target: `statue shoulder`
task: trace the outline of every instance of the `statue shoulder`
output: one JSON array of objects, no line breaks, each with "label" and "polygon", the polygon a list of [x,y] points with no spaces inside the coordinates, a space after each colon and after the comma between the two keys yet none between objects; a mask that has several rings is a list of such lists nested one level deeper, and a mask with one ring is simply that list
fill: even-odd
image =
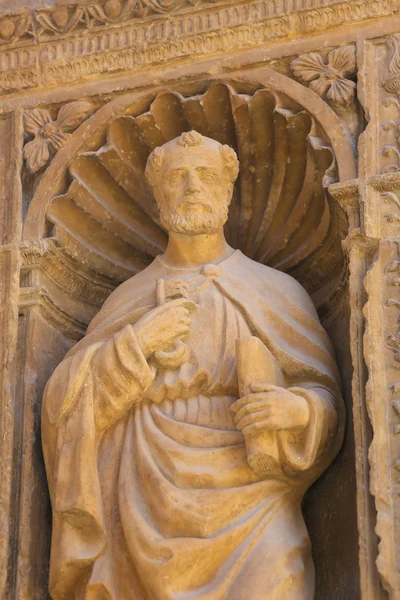
[{"label": "statue shoulder", "polygon": [[270,297],[272,295],[276,296],[278,301],[289,302],[298,306],[312,315],[316,316],[316,311],[315,306],[305,288],[293,277],[288,274],[258,262],[249,258],[242,254],[240,262],[240,268],[243,280],[249,281],[254,290],[264,296]]},{"label": "statue shoulder", "polygon": [[128,294],[131,296],[139,296],[153,284],[154,285],[155,278],[151,276],[151,272],[148,272],[151,266],[151,265],[140,272],[134,275],[122,283],[111,293],[103,304],[103,309],[113,304],[118,303],[119,299],[126,296]]},{"label": "statue shoulder", "polygon": [[110,295],[106,300],[100,310],[91,322],[86,333],[90,333],[101,325],[119,317],[120,313],[125,313],[129,310],[131,311],[141,307],[155,302],[155,282],[158,276],[158,272],[157,265],[153,266],[154,262],[153,263],[118,286]]}]

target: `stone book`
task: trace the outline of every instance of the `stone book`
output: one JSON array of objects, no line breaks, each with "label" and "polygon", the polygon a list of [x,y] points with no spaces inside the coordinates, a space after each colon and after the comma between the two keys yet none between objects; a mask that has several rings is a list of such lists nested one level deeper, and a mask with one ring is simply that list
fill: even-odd
[{"label": "stone book", "polygon": [[[252,393],[251,384],[262,384],[269,383],[277,386],[284,387],[284,380],[282,372],[278,363],[271,352],[259,338],[253,336],[240,338],[236,341],[236,357],[240,398]],[[277,431],[264,432],[255,434],[245,435],[247,456],[249,465],[253,472],[259,475],[277,474],[281,471],[280,467]]]}]

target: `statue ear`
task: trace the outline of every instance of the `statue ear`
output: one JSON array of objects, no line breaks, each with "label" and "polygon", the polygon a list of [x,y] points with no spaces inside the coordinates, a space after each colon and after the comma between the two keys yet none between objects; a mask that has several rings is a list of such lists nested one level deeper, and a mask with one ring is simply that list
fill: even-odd
[{"label": "statue ear", "polygon": [[227,179],[225,187],[226,193],[226,198],[229,206],[232,200],[233,194],[234,183]]},{"label": "statue ear", "polygon": [[163,201],[163,195],[160,186],[154,186],[153,189],[153,194],[157,204],[159,210],[161,207],[161,205]]}]

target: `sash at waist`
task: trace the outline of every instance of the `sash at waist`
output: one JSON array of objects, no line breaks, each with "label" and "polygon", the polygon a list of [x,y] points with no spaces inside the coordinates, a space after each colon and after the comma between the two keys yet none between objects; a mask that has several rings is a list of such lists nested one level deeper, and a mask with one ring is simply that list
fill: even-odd
[{"label": "sash at waist", "polygon": [[203,395],[197,395],[186,399],[180,398],[173,400],[164,400],[157,406],[163,414],[176,421],[183,422],[202,427],[220,430],[232,431],[236,431],[236,427],[230,407],[235,402],[236,398],[232,396],[225,395],[208,397]]}]

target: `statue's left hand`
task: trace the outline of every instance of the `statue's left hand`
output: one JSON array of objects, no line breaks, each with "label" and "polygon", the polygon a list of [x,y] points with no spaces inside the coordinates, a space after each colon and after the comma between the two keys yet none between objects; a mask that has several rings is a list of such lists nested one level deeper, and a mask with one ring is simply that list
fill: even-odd
[{"label": "statue's left hand", "polygon": [[230,407],[235,414],[234,419],[238,428],[246,435],[253,435],[265,431],[298,430],[304,429],[309,421],[309,408],[306,400],[302,397],[293,393],[288,389],[269,384],[252,384],[251,393],[239,399]]}]

